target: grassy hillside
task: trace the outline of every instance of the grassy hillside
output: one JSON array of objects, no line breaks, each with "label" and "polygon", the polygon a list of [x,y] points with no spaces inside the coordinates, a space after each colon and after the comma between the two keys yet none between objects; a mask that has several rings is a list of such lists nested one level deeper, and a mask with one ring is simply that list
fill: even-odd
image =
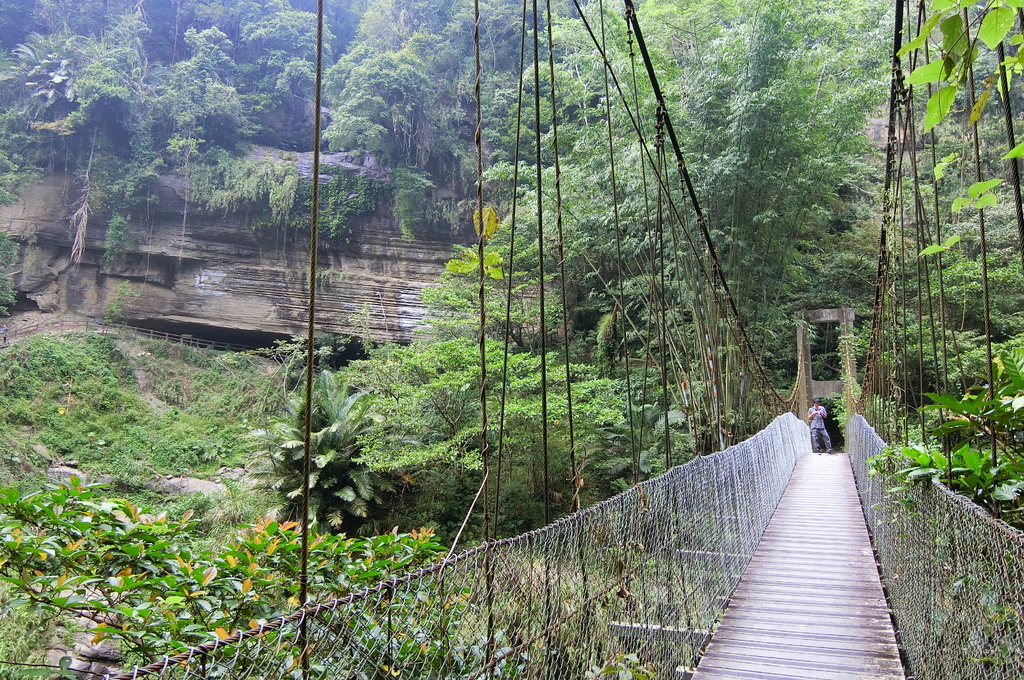
[{"label": "grassy hillside", "polygon": [[0,376],[4,397],[0,405],[0,481],[31,488],[43,483],[46,467],[69,464],[90,475],[111,474],[125,491],[143,488],[158,475],[215,476],[221,466],[243,466],[250,444],[246,434],[258,424],[268,399],[276,394],[275,368],[263,359],[242,354],[220,353],[158,341],[127,340],[111,335],[81,333],[61,337],[37,335],[0,352]]}]

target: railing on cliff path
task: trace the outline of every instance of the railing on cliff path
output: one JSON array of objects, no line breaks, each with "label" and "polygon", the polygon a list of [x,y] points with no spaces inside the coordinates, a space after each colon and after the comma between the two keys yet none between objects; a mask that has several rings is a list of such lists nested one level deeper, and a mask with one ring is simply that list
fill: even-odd
[{"label": "railing on cliff path", "polygon": [[937,482],[904,488],[890,473],[872,471],[868,461],[886,446],[863,417],[857,416],[848,423],[846,441],[897,629],[898,637],[910,672],[916,680],[1019,680],[1024,677],[1024,534],[991,517],[986,511]]},{"label": "railing on cliff path", "polygon": [[267,348],[201,339],[189,334],[176,334],[131,326],[111,325],[84,319],[61,319],[48,323],[37,323],[22,325],[9,329],[8,342],[12,344],[21,339],[41,332],[62,333],[79,331],[103,334],[127,334],[136,339],[157,339],[201,349],[210,349],[218,351],[253,352],[273,358],[279,358],[276,352]]},{"label": "railing on cliff path", "polygon": [[457,554],[433,566],[330,602],[309,605],[292,614],[257,626],[152,665],[116,677],[125,679],[155,675],[171,680],[202,678],[442,678],[581,678],[591,667],[608,663],[620,652],[638,652],[645,662],[657,665],[662,676],[695,665],[712,629],[755,550],[800,456],[810,449],[806,426],[788,413],[749,440],[714,455],[702,456],[599,504],[524,535],[492,542]]}]

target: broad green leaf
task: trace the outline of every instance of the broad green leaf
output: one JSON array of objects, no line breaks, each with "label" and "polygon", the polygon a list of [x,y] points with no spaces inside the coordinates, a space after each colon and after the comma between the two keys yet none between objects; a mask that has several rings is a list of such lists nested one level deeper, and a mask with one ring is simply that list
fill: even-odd
[{"label": "broad green leaf", "polygon": [[921,66],[916,69],[908,76],[907,80],[908,84],[917,85],[947,80],[952,71],[954,65],[952,60],[948,58],[936,60],[928,64]]},{"label": "broad green leaf", "polygon": [[925,132],[927,133],[947,116],[955,99],[957,90],[956,86],[950,85],[940,89],[929,98],[927,104],[927,110],[925,118]]},{"label": "broad green leaf", "polygon": [[927,247],[919,253],[919,258],[937,253],[947,251],[954,245],[959,242],[960,238],[959,236],[952,236],[946,240],[944,244],[934,244]]},{"label": "broad green leaf", "polygon": [[998,200],[995,194],[988,193],[979,197],[975,203],[975,208],[980,209],[990,207],[994,207],[998,204]]},{"label": "broad green leaf", "polygon": [[993,497],[997,500],[1007,502],[1015,501],[1017,497],[1021,492],[1021,487],[1017,484],[1000,484],[993,492]]},{"label": "broad green leaf", "polygon": [[982,470],[983,459],[980,453],[971,449],[966,449],[959,452],[965,464],[969,469],[977,474],[981,472]]},{"label": "broad green leaf", "polygon": [[968,194],[973,198],[977,198],[987,191],[1001,184],[1003,180],[997,178],[978,182],[977,182],[968,188]]},{"label": "broad green leaf", "polygon": [[899,58],[906,54],[923,46],[931,33],[938,23],[941,18],[941,13],[935,12],[922,27],[920,33],[911,41],[904,46],[897,54]]},{"label": "broad green leaf", "polygon": [[1010,7],[1001,7],[989,11],[985,16],[978,31],[978,38],[990,49],[995,49],[1004,39],[1015,23],[1015,13]]},{"label": "broad green leaf", "polygon": [[953,200],[952,207],[952,212],[957,212],[968,206],[972,203],[971,199],[967,197],[959,197]]},{"label": "broad green leaf", "polygon": [[957,0],[934,0],[931,4],[931,10],[936,13],[935,16],[942,16],[939,13],[957,5]]},{"label": "broad green leaf", "polygon": [[963,55],[967,48],[967,44],[963,21],[960,14],[956,13],[941,21],[940,25],[940,29],[943,35],[943,41],[942,48],[944,52],[954,57],[959,57]]},{"label": "broad green leaf", "polygon": [[1023,143],[1018,144],[1006,154],[1001,158],[1004,160],[1021,157],[1024,156],[1024,141]]},{"label": "broad green leaf", "polygon": [[944,177],[945,170],[948,166],[959,160],[959,155],[955,152],[944,157],[937,163],[933,169],[933,171],[936,181],[940,180]]}]

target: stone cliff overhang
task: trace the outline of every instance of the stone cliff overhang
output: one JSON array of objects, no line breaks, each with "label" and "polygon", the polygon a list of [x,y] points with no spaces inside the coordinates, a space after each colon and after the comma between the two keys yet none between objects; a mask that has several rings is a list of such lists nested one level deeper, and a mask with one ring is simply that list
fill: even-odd
[{"label": "stone cliff overhang", "polygon": [[[203,327],[285,336],[304,333],[306,321],[308,236],[301,231],[272,228],[254,229],[251,215],[205,213],[185,203],[184,177],[162,177],[146,219],[129,222],[123,249],[115,258],[105,257],[107,224],[100,218],[89,219],[84,257],[75,265],[70,258],[72,234],[68,219],[69,186],[66,176],[52,175],[23,191],[21,203],[0,207],[0,229],[5,229],[21,246],[13,280],[21,296],[45,311],[74,311],[100,320],[118,310],[126,323],[170,330],[176,325],[198,334]],[[344,239],[320,241],[317,327],[319,331],[383,341],[409,342],[427,315],[420,296],[423,290],[436,282],[452,252],[452,243],[461,239],[446,228],[434,228],[409,239],[387,209],[355,218]],[[377,172],[382,179],[388,171],[365,156],[358,159],[367,173]]]}]

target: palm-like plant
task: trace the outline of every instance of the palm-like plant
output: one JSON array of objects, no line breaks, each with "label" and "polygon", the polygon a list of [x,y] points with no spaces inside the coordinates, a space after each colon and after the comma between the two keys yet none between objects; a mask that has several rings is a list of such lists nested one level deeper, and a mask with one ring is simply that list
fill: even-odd
[{"label": "palm-like plant", "polygon": [[[373,422],[370,412],[372,396],[364,392],[350,392],[348,385],[330,371],[321,371],[314,380],[312,410],[310,497],[310,519],[314,521],[326,520],[334,527],[343,526],[349,517],[366,518],[374,505],[381,502],[380,492],[388,489],[387,482],[366,466],[354,460],[359,451],[358,437],[367,431]],[[264,454],[257,459],[256,477],[281,494],[284,505],[282,509],[290,518],[297,518],[301,513],[305,419],[304,395],[300,393],[289,398],[285,404],[285,414],[276,419],[268,428],[253,431],[253,435],[265,443]]]}]

